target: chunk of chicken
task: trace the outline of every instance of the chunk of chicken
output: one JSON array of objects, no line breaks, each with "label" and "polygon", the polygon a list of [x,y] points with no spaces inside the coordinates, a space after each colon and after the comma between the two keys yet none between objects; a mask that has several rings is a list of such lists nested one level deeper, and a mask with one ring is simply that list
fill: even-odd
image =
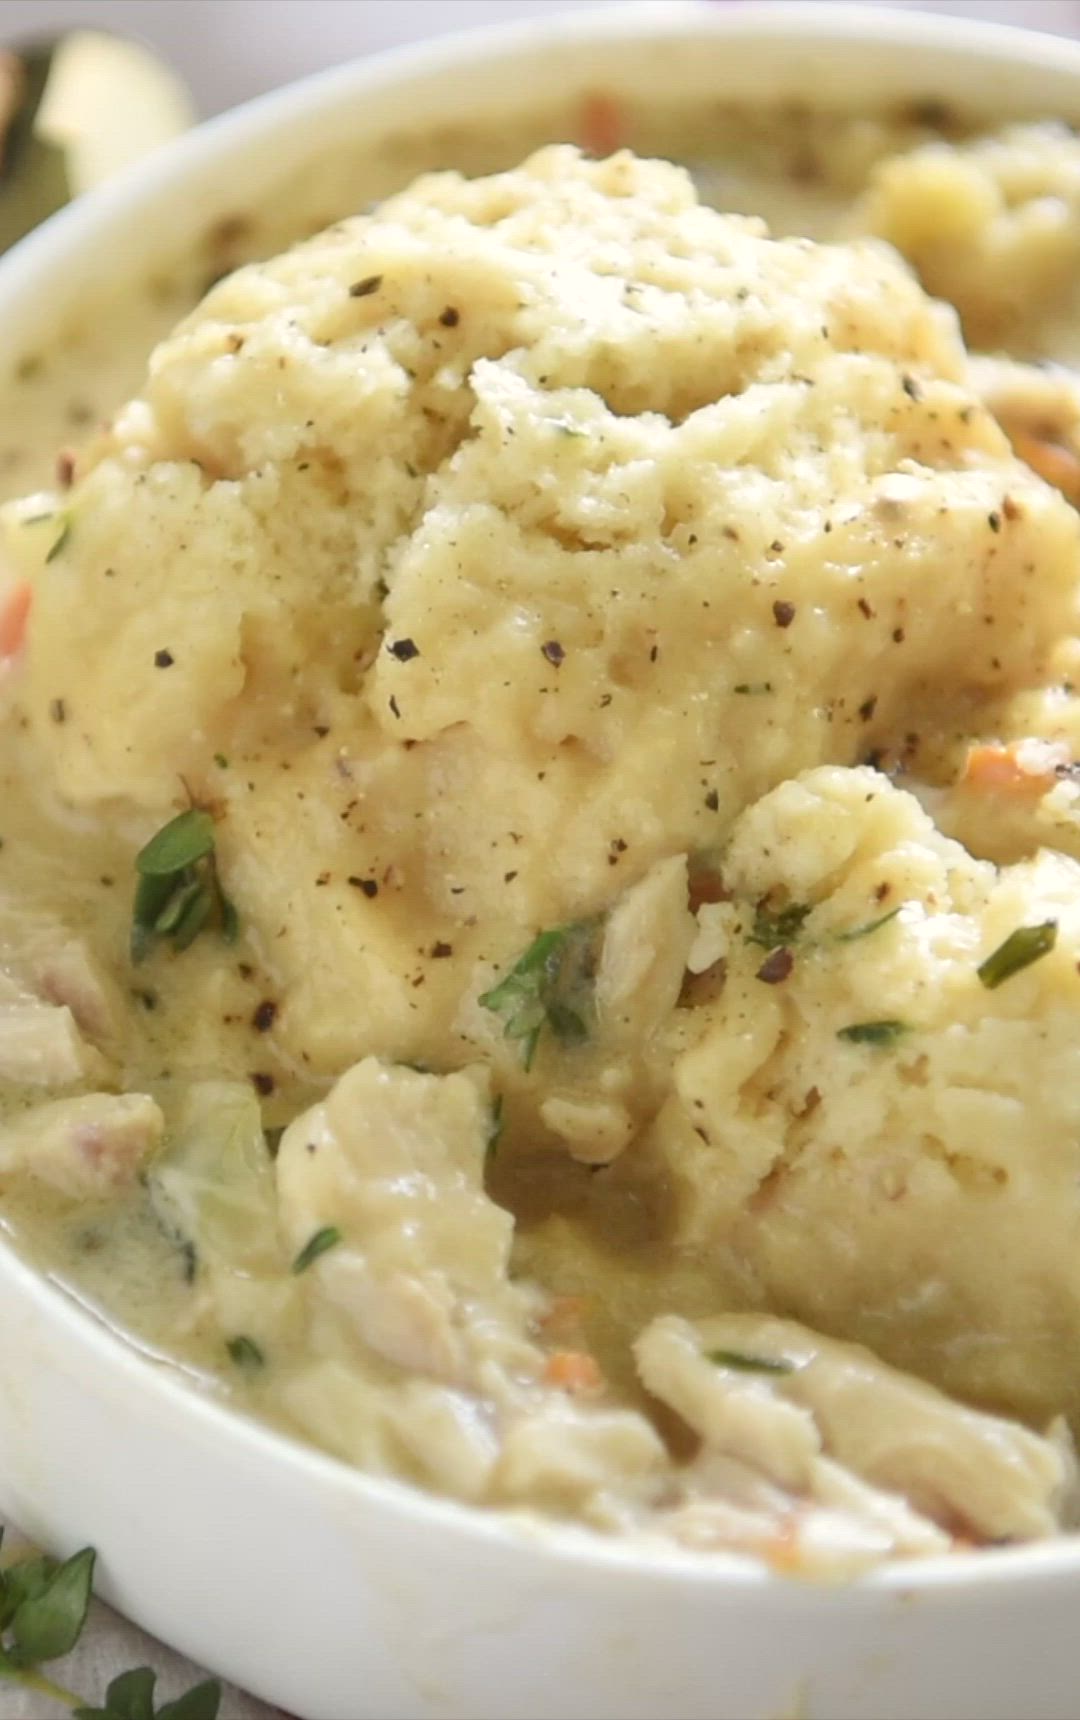
[{"label": "chunk of chicken", "polygon": [[109,1195],[131,1181],[162,1139],[165,1123],[159,1107],[150,1096],[136,1093],[119,1095],[98,1093],[44,1103],[0,1126],[0,1174],[26,1173],[75,1199]]},{"label": "chunk of chicken", "polygon": [[898,1552],[925,1551],[931,1524],[984,1541],[1022,1541],[1057,1533],[1076,1509],[1076,1466],[1068,1440],[1056,1430],[1046,1439],[1015,1423],[970,1410],[912,1376],[888,1367],[865,1349],[819,1336],[799,1324],[762,1315],[722,1315],[693,1323],[670,1315],[652,1322],[634,1347],[644,1384],[702,1435],[706,1452],[743,1465],[789,1492],[892,1530]]},{"label": "chunk of chicken", "polygon": [[0,1079],[31,1086],[57,1087],[99,1077],[104,1071],[105,1065],[99,1054],[82,1037],[70,1008],[46,1004],[20,994],[16,988],[6,988],[0,975]]},{"label": "chunk of chicken", "polygon": [[27,1085],[59,1086],[102,1077],[106,1066],[96,1047],[108,1047],[122,1014],[116,988],[83,940],[53,918],[33,913],[0,896],[0,1078]]},{"label": "chunk of chicken", "polygon": [[464,1499],[534,1503],[540,1495],[552,1506],[612,1525],[668,1466],[663,1444],[643,1416],[603,1401],[580,1403],[545,1380],[545,1354],[531,1334],[545,1300],[539,1291],[507,1278],[513,1220],[484,1193],[482,1172],[492,1113],[483,1086],[469,1074],[429,1075],[368,1059],[342,1077],[325,1101],[295,1120],[282,1139],[276,1164],[282,1228],[293,1255],[328,1224],[341,1232],[341,1240],[317,1258],[300,1280],[312,1289],[308,1363],[284,1388],[288,1410],[311,1434],[352,1460],[383,1467],[390,1447],[425,1480]]},{"label": "chunk of chicken", "polygon": [[483,1189],[483,1166],[492,1113],[483,1088],[466,1073],[437,1077],[367,1059],[342,1076],[327,1098],[297,1119],[283,1136],[276,1165],[282,1229],[294,1256],[319,1230],[332,1225],[341,1231],[342,1242],[316,1260],[310,1272],[324,1294],[342,1311],[371,1350],[403,1368],[457,1385],[471,1384],[482,1361],[495,1358],[510,1367],[530,1359],[521,1335],[537,1299],[529,1290],[510,1285],[507,1275],[513,1219],[490,1200]]}]

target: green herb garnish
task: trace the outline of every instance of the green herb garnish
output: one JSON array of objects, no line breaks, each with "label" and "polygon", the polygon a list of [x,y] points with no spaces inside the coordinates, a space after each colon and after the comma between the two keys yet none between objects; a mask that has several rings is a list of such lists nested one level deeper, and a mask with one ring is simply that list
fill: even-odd
[{"label": "green herb garnish", "polygon": [[206,1680],[175,1700],[159,1708],[154,1707],[155,1674],[150,1668],[142,1667],[121,1675],[109,1684],[104,1707],[80,1707],[75,1710],[74,1720],[216,1720],[221,1700],[221,1685],[215,1680]]},{"label": "green herb garnish", "polygon": [[530,1070],[545,1025],[562,1043],[579,1043],[588,1037],[593,1005],[593,990],[598,954],[599,920],[589,920],[542,932],[500,983],[479,997],[480,1005],[503,1017],[505,1038],[522,1041],[524,1069]]},{"label": "green herb garnish", "polygon": [[978,978],[987,989],[994,989],[1051,951],[1055,946],[1057,935],[1057,921],[1049,920],[1038,925],[1018,928],[989,956],[977,968]]},{"label": "green herb garnish", "polygon": [[71,536],[71,525],[70,520],[65,518],[61,527],[59,534],[51,546],[45,557],[46,564],[52,563],[62,552],[66,546]]},{"label": "green herb garnish", "polygon": [[746,682],[735,684],[732,690],[736,695],[748,695],[753,696],[771,693],[773,689],[772,683],[766,682],[750,683]]},{"label": "green herb garnish", "polygon": [[241,1334],[229,1339],[226,1345],[227,1351],[232,1361],[241,1368],[254,1369],[262,1367],[265,1362],[265,1355],[259,1345],[249,1336]]},{"label": "green herb garnish", "polygon": [[795,1371],[795,1364],[787,1359],[776,1359],[722,1349],[707,1352],[707,1359],[715,1365],[724,1366],[739,1372],[781,1375]]},{"label": "green herb garnish", "polygon": [[876,919],[863,923],[845,931],[834,933],[835,942],[848,942],[857,940],[873,933],[897,917],[901,910],[901,904]]},{"label": "green herb garnish", "polygon": [[851,1043],[885,1047],[893,1045],[905,1032],[909,1031],[908,1025],[893,1018],[854,1024],[838,1030],[837,1037]]},{"label": "green herb garnish", "polygon": [[209,813],[193,807],[175,817],[153,836],[136,857],[137,882],[129,953],[134,964],[143,960],[157,941],[169,941],[177,952],[187,949],[207,924],[213,921],[229,943],[235,940],[239,927],[236,910],[221,889],[216,865],[214,823]]},{"label": "green herb garnish", "polygon": [[789,946],[799,938],[803,924],[811,911],[811,905],[793,903],[772,912],[763,902],[757,906],[752,929],[747,940],[769,950]]},{"label": "green herb garnish", "polygon": [[342,1241],[342,1233],[334,1226],[325,1226],[316,1231],[300,1251],[292,1264],[292,1273],[298,1275],[307,1270],[319,1257]]},{"label": "green herb garnish", "polygon": [[215,1680],[206,1681],[172,1702],[156,1709],[153,1702],[155,1675],[148,1667],[123,1673],[109,1684],[103,1707],[86,1704],[78,1695],[54,1681],[41,1670],[42,1665],[67,1655],[77,1645],[88,1616],[95,1559],[94,1550],[86,1547],[64,1562],[32,1553],[0,1569],[0,1679],[6,1679],[73,1712],[76,1720],[216,1720],[221,1698],[220,1684]]}]

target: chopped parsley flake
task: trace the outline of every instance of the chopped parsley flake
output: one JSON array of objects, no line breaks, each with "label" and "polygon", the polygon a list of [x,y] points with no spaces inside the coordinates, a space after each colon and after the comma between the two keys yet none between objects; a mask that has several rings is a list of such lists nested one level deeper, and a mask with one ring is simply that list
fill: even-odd
[{"label": "chopped parsley flake", "polygon": [[759,903],[755,911],[753,927],[748,936],[749,941],[769,950],[787,946],[798,940],[805,920],[811,911],[811,905],[793,903],[774,911],[764,903]]},{"label": "chopped parsley flake", "polygon": [[545,1026],[563,1043],[579,1043],[587,1038],[593,1003],[593,982],[595,977],[599,923],[593,919],[542,932],[500,983],[479,997],[480,1005],[503,1017],[505,1038],[522,1041],[524,1068],[531,1069],[541,1034]]}]

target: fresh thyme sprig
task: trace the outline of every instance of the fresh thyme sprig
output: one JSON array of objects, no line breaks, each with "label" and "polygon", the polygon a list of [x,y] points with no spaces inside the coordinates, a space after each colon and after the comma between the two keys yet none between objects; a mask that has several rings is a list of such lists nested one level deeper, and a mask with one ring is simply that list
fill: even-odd
[{"label": "fresh thyme sprig", "polygon": [[141,962],[159,941],[168,941],[177,952],[187,949],[206,925],[214,921],[228,942],[234,942],[239,929],[236,909],[223,893],[216,868],[214,822],[208,811],[191,807],[161,828],[136,856],[137,882],[129,953],[134,964]]},{"label": "fresh thyme sprig", "polygon": [[30,1554],[0,1568],[0,1676],[52,1701],[71,1712],[77,1720],[216,1720],[222,1694],[218,1680],[206,1680],[159,1709],[154,1703],[155,1672],[143,1666],[120,1675],[109,1684],[102,1706],[91,1705],[40,1670],[42,1665],[64,1657],[75,1647],[87,1622],[96,1552],[86,1547],[62,1563],[46,1555]]}]

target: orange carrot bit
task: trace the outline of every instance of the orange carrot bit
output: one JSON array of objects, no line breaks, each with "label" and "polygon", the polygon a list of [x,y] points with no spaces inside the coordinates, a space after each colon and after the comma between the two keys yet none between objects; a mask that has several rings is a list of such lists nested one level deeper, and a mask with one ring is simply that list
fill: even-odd
[{"label": "orange carrot bit", "polygon": [[0,662],[15,658],[23,648],[32,599],[32,589],[28,581],[20,581],[0,597]]},{"label": "orange carrot bit", "polygon": [[1015,453],[1040,476],[1056,487],[1075,505],[1080,506],[1080,460],[1074,452],[1057,442],[1046,440],[1025,431],[1011,431],[1010,436]]},{"label": "orange carrot bit", "polygon": [[549,1357],[544,1370],[545,1382],[574,1394],[584,1394],[598,1391],[604,1384],[603,1375],[594,1358],[586,1352],[563,1350],[554,1352]]},{"label": "orange carrot bit", "polygon": [[1041,796],[1053,786],[1057,779],[1054,763],[1047,760],[1045,748],[1025,754],[1017,743],[1006,745],[987,743],[973,746],[969,749],[962,777],[963,784],[982,791],[997,792],[1012,796]]},{"label": "orange carrot bit", "polygon": [[622,145],[625,135],[624,115],[618,103],[610,96],[601,91],[594,91],[586,95],[582,105],[579,127],[583,148],[589,153],[602,158],[616,152]]},{"label": "orange carrot bit", "polygon": [[782,1521],[773,1539],[763,1550],[766,1561],[777,1574],[784,1575],[797,1574],[804,1562],[804,1556],[799,1542],[797,1513],[789,1513]]}]

